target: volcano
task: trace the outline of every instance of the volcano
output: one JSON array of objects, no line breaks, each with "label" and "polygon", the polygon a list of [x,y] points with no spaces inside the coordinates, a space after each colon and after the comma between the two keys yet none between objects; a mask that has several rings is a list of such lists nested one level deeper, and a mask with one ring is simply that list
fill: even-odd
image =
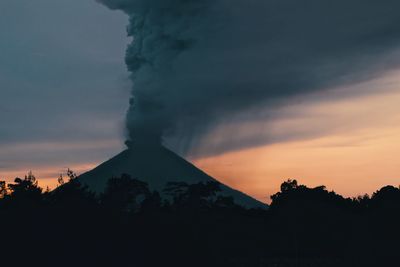
[{"label": "volcano", "polygon": [[[136,179],[146,182],[151,190],[156,190],[162,194],[163,190],[168,182],[184,182],[188,184],[192,184],[211,181],[218,181],[173,152],[162,146],[142,147],[131,147],[124,151],[90,171],[83,174],[78,177],[81,182],[89,187],[89,189],[97,193],[103,192],[109,179],[113,177],[119,177],[123,174],[127,174]],[[221,183],[221,190],[220,195],[233,197],[235,203],[246,208],[267,208],[267,205],[241,192]]]}]

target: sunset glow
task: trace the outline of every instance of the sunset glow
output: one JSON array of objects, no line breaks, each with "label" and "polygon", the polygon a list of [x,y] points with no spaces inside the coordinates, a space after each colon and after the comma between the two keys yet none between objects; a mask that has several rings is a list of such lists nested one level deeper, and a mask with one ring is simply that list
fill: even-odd
[{"label": "sunset glow", "polygon": [[[160,134],[159,140],[167,140],[170,133],[184,148],[165,145],[214,177],[265,202],[269,202],[269,196],[278,191],[282,181],[292,178],[310,186],[326,185],[329,189],[348,196],[370,193],[387,184],[400,184],[400,95],[400,72],[396,59],[400,58],[395,35],[381,36],[389,29],[392,9],[382,6],[364,10],[350,4],[342,4],[355,12],[351,17],[341,13],[342,3],[327,9],[318,1],[312,4],[322,12],[310,12],[294,1],[291,8],[271,13],[270,18],[264,21],[265,15],[246,5],[239,9],[222,8],[220,13],[231,17],[230,24],[220,20],[222,15],[209,20],[221,23],[214,39],[209,37],[211,23],[206,23],[192,32],[179,30],[193,27],[178,20],[176,28],[154,19],[154,27],[165,27],[181,41],[183,31],[200,42],[190,50],[191,44],[177,45],[157,31],[147,30],[151,37],[146,39],[150,57],[160,69],[144,68],[143,79],[135,82],[131,80],[136,64],[135,44],[125,53],[125,48],[133,39],[124,31],[130,22],[126,13],[110,11],[95,1],[54,2],[46,1],[39,4],[17,2],[0,4],[21,15],[21,22],[15,23],[15,15],[5,12],[3,26],[6,33],[0,76],[1,98],[0,114],[1,120],[0,179],[9,182],[31,171],[38,177],[41,186],[55,188],[58,175],[70,168],[80,175],[126,149],[124,142],[140,128]],[[385,14],[373,28],[363,17],[374,13]],[[141,97],[145,97],[143,111],[128,106]],[[276,4],[259,1],[257,5],[267,10]],[[63,10],[59,15],[48,10]],[[264,27],[252,27],[252,23],[260,24]],[[170,47],[182,48],[179,53]],[[354,26],[342,30],[346,24]],[[371,35],[371,43],[364,38]],[[264,36],[275,36],[272,41]],[[70,21],[72,13],[77,19]]]},{"label": "sunset glow", "polygon": [[[372,90],[379,88],[381,93],[347,99],[339,99],[335,101],[302,104],[288,107],[300,116],[293,120],[287,119],[277,122],[271,127],[280,131],[305,132],[315,132],[316,137],[309,137],[302,140],[297,140],[267,145],[194,160],[195,164],[229,185],[244,191],[263,201],[269,201],[269,196],[278,191],[281,183],[287,179],[297,179],[301,182],[310,186],[326,185],[329,189],[350,197],[372,192],[388,184],[397,186],[400,182],[400,165],[398,161],[400,157],[400,105],[400,90],[396,90],[400,84],[399,73],[393,73],[385,77],[357,86],[368,87]],[[346,89],[355,91],[355,88]]]},{"label": "sunset glow", "polygon": [[[400,156],[400,145],[398,141],[400,136],[400,90],[396,88],[400,85],[400,73],[392,72],[383,77],[351,87],[332,90],[329,94],[337,94],[337,99],[328,101],[322,96],[311,96],[285,108],[281,111],[286,114],[295,114],[295,117],[284,117],[271,123],[253,122],[258,124],[238,125],[221,127],[214,132],[214,139],[207,140],[211,144],[229,135],[228,132],[233,132],[237,135],[246,135],[246,131],[253,132],[263,127],[267,136],[280,136],[292,132],[298,139],[278,142],[224,153],[223,154],[190,158],[194,164],[228,185],[243,191],[265,202],[269,202],[269,196],[277,192],[282,181],[292,178],[310,186],[326,185],[329,189],[350,197],[366,193],[370,194],[381,187],[389,184],[394,185],[400,184],[400,165],[397,160]],[[68,167],[80,174],[91,169],[106,159],[106,154],[104,158],[78,165],[72,158],[68,162],[60,160],[46,165],[27,164],[19,168],[0,169],[0,177],[6,177],[9,182],[15,177],[22,176],[31,170],[40,178],[40,185],[55,188],[59,174],[64,172]],[[82,144],[36,144],[10,147],[6,149],[11,153],[16,153],[22,149],[30,151],[41,150],[45,152],[58,151],[77,153],[84,147],[87,151],[98,149],[119,151],[121,144],[119,140],[99,141]],[[370,94],[354,96],[350,98],[339,97],[342,93],[356,92],[361,89],[370,90]],[[380,94],[373,93],[379,89]]]}]

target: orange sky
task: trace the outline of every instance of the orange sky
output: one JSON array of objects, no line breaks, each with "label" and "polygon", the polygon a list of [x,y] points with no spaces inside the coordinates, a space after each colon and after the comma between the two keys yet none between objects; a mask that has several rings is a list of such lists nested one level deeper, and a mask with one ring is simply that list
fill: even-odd
[{"label": "orange sky", "polygon": [[330,189],[346,196],[355,196],[366,193],[370,193],[387,184],[400,185],[400,166],[398,162],[400,147],[398,140],[400,133],[400,128],[390,132],[386,132],[387,136],[383,135],[374,139],[351,144],[352,140],[338,136],[333,136],[315,140],[285,143],[244,150],[213,157],[195,160],[196,165],[231,186],[248,193],[260,200],[268,202],[270,195],[278,191],[282,181],[291,178],[309,186],[325,185]]},{"label": "orange sky", "polygon": [[[269,126],[280,131],[299,131],[316,129],[317,134],[320,129],[326,130],[318,136],[301,140],[283,142],[194,160],[195,164],[220,180],[228,184],[252,195],[262,201],[269,201],[269,196],[278,191],[282,181],[291,178],[309,186],[325,185],[330,189],[346,196],[355,196],[366,193],[371,193],[385,185],[391,184],[396,186],[400,185],[400,89],[397,89],[400,84],[400,75],[396,71],[378,79],[349,88],[339,88],[337,93],[366,88],[370,89],[373,93],[363,96],[344,98],[339,97],[335,100],[302,103],[288,107],[298,115],[293,119],[283,119]],[[237,131],[230,129],[231,133],[237,134]]]},{"label": "orange sky", "polygon": [[[296,117],[284,117],[272,122],[267,122],[260,128],[261,122],[246,122],[245,127],[241,125],[222,126],[215,130],[215,135],[210,134],[210,143],[217,142],[222,137],[232,134],[245,135],[249,132],[261,130],[278,135],[289,132],[298,133],[312,133],[306,137],[300,137],[295,140],[285,141],[208,157],[191,159],[193,163],[221,181],[253,196],[262,201],[269,202],[269,196],[279,190],[279,185],[288,178],[297,179],[302,183],[311,186],[325,185],[330,189],[346,196],[355,196],[366,193],[371,193],[385,185],[391,184],[396,186],[400,184],[400,109],[400,72],[392,72],[378,79],[346,88],[339,88],[318,96],[309,96],[285,108],[291,114],[296,114]],[[39,183],[43,186],[54,187],[64,164],[59,166],[29,166],[41,179]],[[102,161],[100,160],[67,166],[79,173],[89,170]],[[23,175],[27,170],[27,166],[23,166],[23,170],[11,169],[0,170],[0,177],[13,177]],[[109,144],[115,144],[115,153],[119,150],[122,142],[113,140]],[[357,94],[360,89],[368,94]],[[349,94],[354,93],[351,97],[341,97]]]}]

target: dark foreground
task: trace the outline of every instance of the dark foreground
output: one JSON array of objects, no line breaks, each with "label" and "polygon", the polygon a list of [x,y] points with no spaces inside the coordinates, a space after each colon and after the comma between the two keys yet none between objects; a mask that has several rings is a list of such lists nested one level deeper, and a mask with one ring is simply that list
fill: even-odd
[{"label": "dark foreground", "polygon": [[18,179],[11,185],[0,184],[1,265],[16,266],[227,266],[278,266],[282,267],[297,266],[321,267],[328,266],[399,266],[398,254],[400,247],[400,189],[390,186],[382,188],[373,195],[355,199],[346,199],[322,187],[308,188],[290,180],[282,184],[280,192],[272,196],[272,203],[269,210],[245,210],[237,206],[228,198],[216,197],[220,186],[216,183],[187,185],[182,183],[170,183],[166,189],[172,199],[168,202],[162,201],[157,193],[149,191],[146,184],[126,176],[110,179],[107,189],[101,196],[95,196],[80,184],[71,172],[71,181],[65,184],[60,179],[60,186],[54,192],[43,192],[37,185],[34,177],[30,175],[23,179]]}]

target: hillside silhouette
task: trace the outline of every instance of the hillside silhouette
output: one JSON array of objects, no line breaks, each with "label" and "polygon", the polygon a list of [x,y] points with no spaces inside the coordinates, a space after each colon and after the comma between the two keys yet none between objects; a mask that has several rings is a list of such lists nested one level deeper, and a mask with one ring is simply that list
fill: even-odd
[{"label": "hillside silhouette", "polygon": [[13,184],[0,183],[1,253],[4,263],[9,262],[10,266],[140,266],[353,266],[396,266],[398,262],[397,256],[399,235],[398,226],[400,222],[400,189],[392,186],[383,187],[372,195],[349,199],[329,191],[323,186],[312,188],[300,184],[295,180],[284,181],[279,192],[270,197],[272,201],[269,209],[247,209],[236,204],[231,197],[219,195],[222,186],[217,182],[210,181],[193,184],[174,182],[167,184],[163,193],[170,195],[170,200],[161,199],[160,192],[150,190],[146,183],[126,175],[110,178],[103,193],[95,194],[79,181],[73,172],[69,171],[67,180],[60,176],[58,189],[50,191],[40,188],[34,175],[30,173],[24,178],[16,178]]},{"label": "hillside silhouette", "polygon": [[[154,145],[133,145],[128,149],[90,171],[85,173],[77,178],[84,184],[88,185],[91,190],[99,193],[103,192],[110,177],[117,177],[126,174],[146,182],[151,190],[155,190],[160,192],[162,198],[168,198],[168,194],[164,194],[163,188],[170,182],[181,182],[189,184],[213,182],[218,182],[218,181],[162,145],[156,144]],[[220,184],[220,190],[218,194],[228,197],[233,197],[234,201],[239,204],[248,208],[267,208],[267,205],[251,197],[224,184]]]}]

